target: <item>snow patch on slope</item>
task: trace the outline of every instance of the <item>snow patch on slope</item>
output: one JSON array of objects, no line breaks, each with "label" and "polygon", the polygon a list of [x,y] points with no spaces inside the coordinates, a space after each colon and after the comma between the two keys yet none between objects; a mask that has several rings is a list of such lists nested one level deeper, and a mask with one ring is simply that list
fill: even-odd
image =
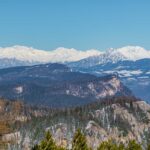
[{"label": "snow patch on slope", "polygon": [[103,71],[103,73],[109,74],[113,74],[116,73],[120,75],[118,76],[125,77],[129,77],[139,75],[143,73],[141,70],[106,70],[108,71]]}]

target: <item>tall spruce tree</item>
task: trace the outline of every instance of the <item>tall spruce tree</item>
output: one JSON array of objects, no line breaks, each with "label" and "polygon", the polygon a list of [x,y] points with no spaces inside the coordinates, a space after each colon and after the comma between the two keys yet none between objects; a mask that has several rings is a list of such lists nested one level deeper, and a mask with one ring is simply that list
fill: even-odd
[{"label": "tall spruce tree", "polygon": [[46,132],[45,138],[42,140],[39,147],[40,147],[40,150],[56,150],[56,145],[54,141],[50,132],[49,130],[48,132]]},{"label": "tall spruce tree", "polygon": [[118,147],[118,150],[125,150],[125,145],[122,143],[120,143]]},{"label": "tall spruce tree", "polygon": [[130,140],[126,149],[127,150],[142,150],[142,148],[140,144],[136,143],[136,141],[135,140],[131,140],[131,142]]},{"label": "tall spruce tree", "polygon": [[82,133],[80,129],[78,129],[75,134],[72,142],[72,150],[89,150],[89,147],[88,149],[86,138]]},{"label": "tall spruce tree", "polygon": [[45,137],[40,143],[39,145],[35,145],[32,149],[33,150],[65,150],[65,149],[56,145],[54,141],[50,132],[48,132],[50,131],[46,132]]}]

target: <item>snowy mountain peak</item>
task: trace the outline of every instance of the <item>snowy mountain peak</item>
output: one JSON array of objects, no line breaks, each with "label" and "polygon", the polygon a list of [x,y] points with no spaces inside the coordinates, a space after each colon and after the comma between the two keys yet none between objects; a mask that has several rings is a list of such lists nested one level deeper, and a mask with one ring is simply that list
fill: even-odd
[{"label": "snowy mountain peak", "polygon": [[120,55],[121,58],[122,56],[122,59],[135,61],[140,59],[149,58],[150,58],[150,51],[144,49],[144,48],[137,46],[127,46],[125,47],[124,47],[116,49],[111,49],[106,52],[107,55],[115,56]]},{"label": "snowy mountain peak", "polygon": [[149,58],[150,58],[150,51],[144,49],[144,48],[137,46],[128,46],[116,49],[112,48],[106,51],[102,52],[98,50],[92,49],[84,51],[73,49],[75,48],[68,48],[60,47],[56,49],[51,51],[47,51],[35,49],[31,47],[21,46],[17,45],[15,46],[2,48],[1,46],[0,49],[0,59],[1,65],[0,63],[0,68],[16,66],[24,64],[25,65],[30,65],[43,63],[47,63],[51,62],[52,63],[57,62],[61,63],[68,62],[77,62],[80,66],[84,66],[88,67],[100,64],[113,63],[115,63],[119,61],[128,60],[135,61],[140,59]]},{"label": "snowy mountain peak", "polygon": [[138,46],[125,46],[127,47],[117,48],[119,49],[114,49],[112,48],[104,52],[99,55],[89,57],[81,60],[74,63],[71,63],[71,66],[76,67],[74,66],[82,67],[86,67],[86,68],[98,65],[110,63],[117,63],[118,61],[122,61],[127,60],[134,61],[147,58],[150,58],[150,51]]},{"label": "snowy mountain peak", "polygon": [[0,51],[0,59],[15,59],[20,61],[37,62],[41,63],[54,62],[62,62],[77,61],[81,59],[83,59],[92,56],[101,54],[103,52],[97,51],[99,50],[95,50],[79,51],[77,50],[72,48],[70,49],[62,47],[58,48],[55,50],[51,51],[47,51],[35,49],[31,47],[28,47],[16,45],[16,46],[2,48],[1,46]]}]

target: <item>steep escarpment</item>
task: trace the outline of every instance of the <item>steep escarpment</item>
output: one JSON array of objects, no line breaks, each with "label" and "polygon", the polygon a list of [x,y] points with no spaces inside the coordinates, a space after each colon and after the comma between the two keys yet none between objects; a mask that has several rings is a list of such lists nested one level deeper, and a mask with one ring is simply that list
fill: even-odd
[{"label": "steep escarpment", "polygon": [[132,90],[133,94],[142,99],[149,101],[150,97],[150,91],[149,93],[150,85],[150,71],[149,73],[150,67],[150,59],[142,59],[134,61],[130,60],[126,60],[112,61],[111,58],[112,57],[108,58],[108,62],[102,63],[94,62],[103,60],[101,58],[97,60],[96,57],[96,56],[91,58],[68,64],[73,70],[84,72],[86,73],[90,73],[98,76],[102,76],[110,74],[118,74],[118,75],[120,79],[124,84],[125,85]]},{"label": "steep escarpment", "polygon": [[61,64],[46,64],[44,65],[39,65],[24,67],[19,67],[4,69],[0,70],[0,96],[5,98],[12,99],[19,99],[31,104],[55,107],[59,107],[78,106],[89,103],[91,102],[105,97],[117,95],[133,95],[120,81],[118,77],[113,75],[111,76],[97,77],[93,75],[78,72],[74,72],[66,66]]}]

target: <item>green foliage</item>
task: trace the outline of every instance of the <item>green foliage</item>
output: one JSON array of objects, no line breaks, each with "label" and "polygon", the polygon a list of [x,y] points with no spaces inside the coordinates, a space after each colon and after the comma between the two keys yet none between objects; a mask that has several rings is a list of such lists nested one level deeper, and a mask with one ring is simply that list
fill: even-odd
[{"label": "green foliage", "polygon": [[42,140],[39,147],[40,147],[41,150],[55,150],[56,149],[56,145],[52,137],[52,136],[49,131],[48,131],[45,136],[45,139]]},{"label": "green foliage", "polygon": [[57,146],[54,141],[50,132],[48,132],[50,131],[46,132],[45,137],[40,143],[39,145],[35,145],[32,149],[33,150],[66,150],[64,148],[60,147]]},{"label": "green foliage", "polygon": [[89,149],[86,142],[86,137],[82,134],[80,129],[78,129],[75,134],[73,139],[72,146],[72,150],[89,150]]},{"label": "green foliage", "polygon": [[[113,141],[108,140],[110,141],[105,141],[101,143],[97,149],[98,150],[118,150],[118,146],[115,144],[111,142]],[[121,149],[120,148],[120,150],[121,150]]]},{"label": "green foliage", "polygon": [[126,149],[127,150],[142,150],[141,145],[137,143],[136,142],[135,140],[131,140],[128,145]]},{"label": "green foliage", "polygon": [[109,140],[110,141],[105,141],[101,143],[97,149],[98,150],[142,150],[141,146],[135,142],[135,140],[130,141],[128,145],[127,146],[126,148],[124,145],[125,144],[120,144],[118,145]]},{"label": "green foliage", "polygon": [[150,143],[147,148],[147,150],[150,150]]},{"label": "green foliage", "polygon": [[[125,148],[125,145],[123,143],[119,144],[117,144],[110,140],[106,141],[104,141],[98,146],[97,150],[142,150],[142,148],[140,144],[136,143],[136,141],[134,140],[129,141],[128,145]],[[35,145],[32,149],[33,150],[66,150],[66,148],[61,147],[57,146],[55,142],[52,137],[51,133],[49,131],[47,132],[46,133],[44,139],[41,141],[39,145]],[[82,133],[80,129],[78,129],[75,133],[74,137],[73,138],[72,145],[72,149],[70,150],[92,150],[92,149],[88,147],[87,143],[86,138]],[[150,150],[150,145],[148,145],[147,148],[147,150]]]},{"label": "green foliage", "polygon": [[123,143],[121,143],[120,145],[119,143],[118,150],[125,150],[125,147]]}]

